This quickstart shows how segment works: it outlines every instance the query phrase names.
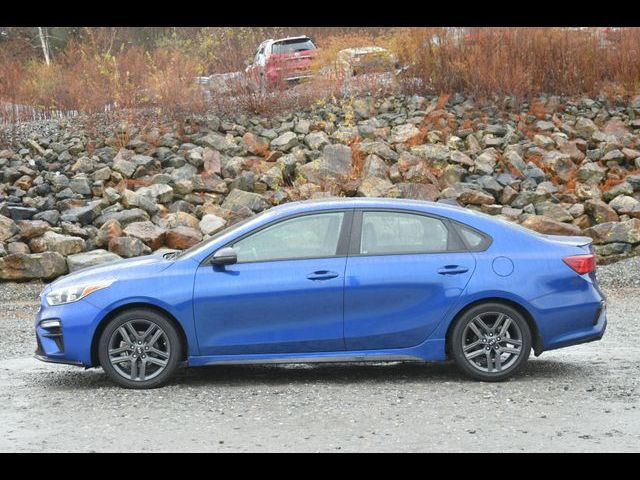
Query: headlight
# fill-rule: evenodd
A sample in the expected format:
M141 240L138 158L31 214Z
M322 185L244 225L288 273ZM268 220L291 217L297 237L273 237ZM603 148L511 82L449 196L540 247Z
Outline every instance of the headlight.
M57 289L52 291L45 296L48 304L53 306L71 303L79 300L98 290L109 287L115 280L113 279L108 280Z

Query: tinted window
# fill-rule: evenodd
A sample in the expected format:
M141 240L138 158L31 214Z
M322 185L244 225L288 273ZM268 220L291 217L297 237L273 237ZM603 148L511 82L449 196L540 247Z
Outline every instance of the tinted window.
M393 212L363 212L360 253L367 254L431 253L447 251L449 244L449 233L447 228L441 220L421 215Z
M272 54L288 54L303 51L316 49L314 45L310 39L297 39L295 40L291 40L275 43L272 46Z
M336 255L341 228L344 216L344 212L332 212L298 217L275 224L237 242L233 246L237 253L239 262L249 262L285 259L320 258Z
M456 222L458 232L459 232L469 249L475 251L480 251L486 249L492 240L486 235L476 230L469 227Z

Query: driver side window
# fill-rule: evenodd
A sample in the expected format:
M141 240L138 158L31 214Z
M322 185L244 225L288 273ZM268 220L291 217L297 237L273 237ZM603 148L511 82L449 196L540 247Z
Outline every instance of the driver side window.
M335 256L337 252L340 234L344 217L344 212L329 212L297 217L277 223L234 243L232 247L236 250L238 263L290 259L321 258Z

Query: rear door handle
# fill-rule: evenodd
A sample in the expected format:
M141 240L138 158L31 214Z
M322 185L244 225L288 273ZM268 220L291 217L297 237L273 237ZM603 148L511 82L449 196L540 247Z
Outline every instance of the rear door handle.
M437 270L438 273L442 275L448 275L461 274L469 271L467 270L470 270L466 267L458 265L448 265L444 267Z
M322 271L317 271L312 273L308 275L307 276L308 279L316 281L317 280L326 280L338 277L339 275L338 273L330 271L324 270L320 270Z

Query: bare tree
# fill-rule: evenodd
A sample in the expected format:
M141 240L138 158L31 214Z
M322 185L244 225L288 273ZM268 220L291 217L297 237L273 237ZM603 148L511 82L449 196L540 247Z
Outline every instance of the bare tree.
M42 49L46 64L50 66L51 60L49 42L48 38L47 27L37 27L40 41Z

